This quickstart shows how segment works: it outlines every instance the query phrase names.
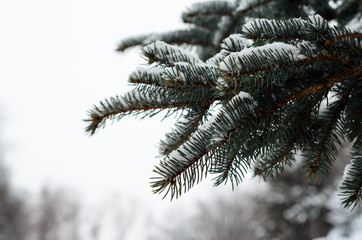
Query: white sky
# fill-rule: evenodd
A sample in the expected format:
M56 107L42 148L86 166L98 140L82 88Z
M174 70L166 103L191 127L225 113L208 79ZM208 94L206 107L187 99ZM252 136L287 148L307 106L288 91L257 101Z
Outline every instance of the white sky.
M12 173L12 180L15 185L35 191L45 184L61 185L78 190L87 199L101 199L109 193L116 192L146 204L150 210L156 211L163 206L174 206L185 203L192 203L194 199L209 189L211 185L211 177L172 204L167 200L161 200L161 196L152 194L149 185L149 179L154 165L158 164L157 153L157 144L172 127L173 119L160 123L161 117L143 120L128 118L108 126L93 137L86 136L84 132L86 113L98 101L131 89L127 82L128 74L144 61L139 56L139 49L135 49L122 54L115 52L118 41L129 36L152 32L162 32L184 26L181 22L180 13L195 0L176 1L158 0L151 1L143 0L122 1L117 0L1 0L0 5L0 82L0 112L2 128L2 138L6 145L6 161Z

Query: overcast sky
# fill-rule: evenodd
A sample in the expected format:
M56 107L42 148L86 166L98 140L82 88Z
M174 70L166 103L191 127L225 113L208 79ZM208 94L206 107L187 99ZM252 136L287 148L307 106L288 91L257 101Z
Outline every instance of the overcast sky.
M125 37L152 32L161 32L183 27L180 16L183 10L195 1L189 0L178 1L158 0L151 1L143 0L122 1L117 0L1 0L0 5L0 28L1 32L0 57L0 82L0 108L2 139L6 147L6 161L11 171L13 184L35 192L46 183L55 186L61 185L77 190L87 199L100 199L109 193L116 192L149 203L149 208L154 209L164 205L172 206L193 200L211 186L210 178L188 193L175 203L171 203L167 200L162 201L161 196L152 194L149 185L149 179L152 175L153 166L158 164L157 153L157 144L171 128L174 118L160 123L161 116L143 120L128 118L108 126L93 137L88 136L84 133L85 123L81 120L85 118L87 110L104 98L120 94L131 89L127 82L128 75L140 64L145 64L139 53L139 49L134 49L122 54L115 52L118 42Z

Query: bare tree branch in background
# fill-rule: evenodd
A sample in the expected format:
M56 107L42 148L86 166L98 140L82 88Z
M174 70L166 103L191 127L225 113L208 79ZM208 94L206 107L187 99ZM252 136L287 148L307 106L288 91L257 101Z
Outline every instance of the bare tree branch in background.
M8 182L6 171L2 166L2 162L0 159L0 240L25 240L28 228L28 217L25 203L23 199L15 193Z
M48 187L44 187L41 192L39 201L35 204L35 208L32 213L33 222L32 229L32 234L35 239L44 240L61 240L65 239L72 240L80 240L80 223L81 205L79 200L74 193L69 193L62 189L52 189Z
M138 218L138 209L139 207L135 201L131 201L127 195L126 197L116 194L108 195L105 200L95 205L93 204L82 209L82 219L81 223L82 233L82 239L99 240L118 240L129 239L128 236Z
M28 220L27 207L23 197L20 193L14 190L10 182L9 177L8 170L5 165L4 159L5 151L1 140L0 145L0 240L25 240L27 235L28 227Z

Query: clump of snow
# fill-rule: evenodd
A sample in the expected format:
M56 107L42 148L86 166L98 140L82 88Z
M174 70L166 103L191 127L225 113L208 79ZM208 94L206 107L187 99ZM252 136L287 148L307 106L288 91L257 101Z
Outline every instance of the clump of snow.
M217 67L220 62L231 52L224 49L221 49L221 51L211 58L206 61L206 64L208 64L212 66Z
M227 108L236 103L239 107L239 102L235 102L247 98L253 100L252 96L248 93L241 91L241 92L233 97L226 106L220 109L213 122L211 126L212 127L211 129L213 133L213 137L212 138L214 142L216 142L226 138L225 132L229 132L229 130L233 128L238 124L240 119L246 116L244 112L239 108L237 109L227 110ZM249 110L253 110L254 106L252 102L249 106ZM220 123L221 122L224 124L220 125Z
M346 165L344 169L343 175L342 182L348 179L351 180L351 176L352 177L349 173L352 167L352 164L350 163Z
M259 58L263 58L263 61L269 61L268 57L265 55L265 51L268 51L276 55L280 52L288 53L292 55L293 59L298 60L306 58L305 56L300 53L300 49L296 46L282 42L272 42L274 43L267 44L262 46L246 48L239 52L235 52L231 53L226 57L223 60L219 65L220 69L227 72L235 72L235 69L241 69L244 62L247 62L250 55ZM247 65L244 65L244 67L248 67Z
M352 163L351 165L350 163L346 165L343 172L343 178L342 183L348 176L349 178L349 173L352 167Z
M136 77L143 74L148 74L157 76L161 76L160 75L163 71L163 69L157 68L146 68L138 66L138 68L137 66L133 73L131 73L130 77Z
M188 149L187 149L185 144L182 144L178 149L174 150L169 154L167 159L165 159L164 158L163 163L167 163L167 160L169 159L173 159L180 160L182 159L187 160L192 159L191 154Z
M210 117L209 118L202 126L201 125L199 129L203 131L208 130L212 125L215 121L217 114L214 114Z
M236 47L238 50L239 51L250 46L252 44L252 40L244 38L241 34L231 34L230 36L223 40L223 42L221 45L222 48L227 50L231 50L230 48Z
M177 62L175 63L174 64L174 65L181 66L190 66L190 64L186 62Z
M318 26L319 25L324 22L326 22L326 21L323 17L318 14L314 14L316 15L309 15L308 18L309 22L313 24Z
M235 96L231 99L233 100L237 98L241 99L246 98L252 99L251 95L248 93L241 91L240 91L238 95Z

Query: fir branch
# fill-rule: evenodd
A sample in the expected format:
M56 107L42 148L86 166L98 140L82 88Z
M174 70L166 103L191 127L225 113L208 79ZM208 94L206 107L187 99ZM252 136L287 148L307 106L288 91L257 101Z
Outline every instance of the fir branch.
M212 137L209 148L214 149L211 165L210 172L219 175L213 178L215 187L223 182L226 184L229 179L233 188L241 182L244 175L250 167L254 148L250 148L250 139L255 133L259 122L257 117L254 113L254 103L250 95L242 92L230 99L229 103L222 108L211 126ZM236 127L234 124L240 124Z
M206 47L210 46L214 47L213 43L209 40L212 39L212 33L210 30L201 28L194 28L188 29L178 30L161 34L150 34L137 36L124 39L120 42L116 50L122 52L130 48L137 46L143 46L148 45L156 41L160 41L165 42L172 45L182 45L186 44L191 46L196 45Z
M192 64L203 64L203 62L195 55L179 47L173 46L161 41L157 41L153 43L146 46L142 49L142 55L147 59L149 64L155 63L172 67L174 63L181 62L186 62Z
M224 74L224 78L228 81L235 79L240 88L237 90L243 90L255 94L261 89L267 89L274 85L282 86L291 75L298 73L303 73L305 68L304 65L298 65L300 61L306 58L306 56L300 54L300 50L298 47L280 42L281 43L275 43L264 45L266 46L251 48L247 48L237 53L232 53L225 57L220 64L220 68ZM289 71L291 66L294 66L293 71Z
M350 57L352 61L355 58L359 59L358 58L358 54L359 56L362 52L362 40L358 39L362 37L362 33L353 33L351 32L347 29L342 28L342 29L337 28L333 28L331 36L333 36L333 38L326 40L325 45L325 46L333 49L333 47L337 47L340 51L341 52L346 52L346 57ZM355 53L351 51L351 48L356 50L356 52ZM352 55L356 55L355 57Z
M271 116L277 111L291 101L294 100L294 101L303 97L316 93L321 90L325 88L325 87L324 83L323 85L317 84L300 90L295 93L292 93L285 97L277 100L270 105L265 108L254 109L254 111L249 114L249 117L255 115L253 116L257 116L262 119L266 119L267 116ZM243 118L241 118L236 122L227 130L220 128L219 129L223 131L226 136L227 134L227 136L232 132L239 128L244 122L247 117ZM313 103L313 106L317 104L328 92L328 90L324 90L316 99ZM266 128L269 125L265 125ZM319 86L324 86L320 88L319 87Z
M197 17L214 16L231 16L234 9L234 4L227 1L211 1L213 2L208 2L196 3L194 4L187 10L182 14L182 18L185 23L195 23L195 18Z
M341 195L346 197L342 200L342 204L346 208L348 208L352 206L352 210L356 207L360 205L361 200L362 196L362 181L357 180L362 178L361 171L362 173L361 166L362 159L361 157L357 157L351 160L351 169L353 169L348 172L349 175L354 177L346 178L347 179L342 182L341 192L342 191ZM350 191L351 185L354 189L355 190ZM355 182L358 181L358 183Z
M211 47L215 47L211 40L213 34L211 30L200 28L190 28L192 29L181 30L169 32L166 34L159 35L157 36L157 40L165 42L170 45L188 45L192 46Z
M221 61L220 65L220 69L225 72L226 77L232 77L247 75L255 75L256 73L263 72L267 71L271 69L275 69L287 66L293 64L298 60L306 58L298 52L301 51L295 46L280 42L276 43L268 44L262 47L248 48L242 50L242 51L235 53L231 53Z
M123 52L128 49L133 47L143 45L148 44L151 42L155 35L153 34L146 34L148 35L143 35L132 37L127 38L122 40L119 44L116 50L116 51Z
M112 106L115 102L117 104L122 101L117 97L115 98L110 98L110 100L105 100L105 102L100 102L100 107L94 106L93 110L89 111L90 119L86 119L85 121L90 123L86 129L86 132L92 135L96 132L96 130L100 128L105 126L105 121L109 119L115 119L115 118L119 119L126 115L135 114L145 113L147 111L149 112L148 115L154 115L161 110L170 109L183 109L189 106L191 104L172 104L164 106L160 106L160 104L154 105L150 103L143 103L133 107L120 108Z
M268 43L283 41L289 43L303 40L307 41L324 43L323 45L327 46L340 39L348 38L346 42L357 49L361 50L360 43L356 39L362 35L359 33L351 33L349 29L334 27L329 27L327 22L322 18L314 15L307 20L303 20L298 18L294 18L283 20L256 19L243 26L242 31L243 37L254 40L254 46L264 45Z
M187 114L181 117L182 120L176 123L175 129L173 129L171 133L166 134L166 141L161 141L160 148L160 154L166 156L176 149L181 145L195 132L205 116L210 106L208 105L200 108L199 107L191 109Z
M326 13L330 17L335 15L326 2L316 3L271 0L255 0L242 2L217 1L195 5L183 14L184 22L193 24L190 29L175 31L163 34L150 34L124 40L119 47L120 52L135 45L148 45L142 48L143 57L156 68L138 68L130 75L129 82L136 84L135 89L124 96L106 99L89 111L87 132L92 134L108 120L119 119L128 115L152 116L164 110L168 111L166 116L181 110L181 115L174 129L166 135L166 140L162 142L161 152L166 156L154 170L157 175L151 183L154 193L165 192L175 199L199 182L209 172L217 175L214 179L216 185L230 181L233 187L241 182L250 166L256 163L255 173L265 178L283 172L284 167L293 163L295 151L300 150L307 156L305 164L310 177L319 173L327 173L337 153L336 145L345 135L351 141L359 142L362 125L361 94L361 34L339 27L330 27L325 19L318 15L311 16L305 20L295 18L286 20L255 19L243 27L240 34L229 35L240 31L239 26L269 8L267 16L283 18L287 15L294 15L306 6L317 12ZM354 159L351 164L353 171L347 171L351 178L343 183L346 208L352 206L361 200L361 183L355 177L362 178L360 169L355 163L360 163L360 145L354 143ZM353 5L358 7L343 13L358 11L360 4L356 5L357 0L343 2L343 7ZM216 105L221 108L216 116L208 118L209 109ZM199 56L171 44L194 47ZM272 9L285 3L291 12L282 11L278 13ZM332 101L322 113L320 108L324 101ZM328 93L335 93L332 99Z
M221 138L216 135L215 143L212 145L218 145L214 152L210 169L210 173L215 174L219 175L213 178L214 186L217 186L224 182L226 185L229 179L233 188L241 182L246 173L250 169L253 150L248 149L250 136L254 135L257 119L249 114L246 114L245 117L239 117L243 120L243 124L238 128L233 131L230 131L228 135L223 132L225 138ZM217 125L213 127L217 129Z
M306 131L303 129L308 129L313 121L312 114L317 105L325 98L328 92L328 88L322 91L312 92L307 95L301 96L293 101L284 100L282 91L277 95L281 95L281 100L276 98L276 103L272 104L267 111L268 112L261 115L266 118L263 122L268 122L262 129L262 135L257 141L260 149L258 154L254 152L254 156L258 156L259 160L257 165L254 171L254 175L262 176L265 181L267 177L273 177L274 175L278 175L284 172L284 166L291 166L294 159L295 151L305 144L305 139L309 138Z
M327 121L323 121L323 125L328 126L322 130L322 134L323 138L317 143L316 147L311 146L311 151L315 152L315 154L309 155L307 162L312 162L306 164L307 170L309 173L308 178L315 175L318 180L318 171L322 171L326 175L329 168L334 160L336 153L335 147L334 143L339 143L338 137L340 137L343 135L342 130L342 125L343 127L341 116L349 99L350 93L352 90L352 85L349 89L344 92L342 97L328 109L331 113L333 110L333 115L331 116L328 115L324 118L328 117ZM339 136L335 136L336 133Z
M250 95L250 94L244 92L240 92L239 94L230 99L228 103L221 109L219 113L216 117L211 128L212 134L216 139L221 139L221 142L224 141L224 136L230 136L232 130L237 129L241 122L248 118L248 116L254 114L254 101ZM220 145L219 141L216 141L216 145Z
M163 77L167 79L172 82L175 81L178 85L203 87L208 88L213 88L216 84L216 80L219 76L215 70L215 68L209 65L205 64L192 64L181 62L175 63L173 67L166 68L164 72Z
M227 184L228 180L230 180L232 186L232 190L236 186L241 183L243 178L244 178L245 174L250 167L250 162L241 154L240 154L239 150L226 148L224 146L222 147L226 149L224 153L221 149L216 151L219 152L230 155L226 160L224 156L221 160L214 160L219 163L213 168L210 169L210 172L215 174L219 173L219 175L213 178L214 186L218 186L222 183ZM228 146L230 144L223 144Z
M174 150L167 158L160 162L159 166L155 166L154 172L158 174L158 177L152 177L151 187L154 188L153 193L161 193L166 190L166 193L163 198L170 192L171 196L171 201L174 197L177 198L182 194L182 189L185 193L187 191L202 179L204 175L206 176L212 150L207 148L209 135L206 131L197 131L190 138L191 140L181 145L182 150ZM193 141L195 145L189 144Z
M331 75L334 76L327 79L327 80L308 87L296 93L289 96L283 101L279 102L281 103L276 104L277 108L281 107L282 106L286 103L288 102L299 98L316 92L324 89L328 91L333 86L337 83L347 78L354 77L359 75L362 73L362 69L347 69L349 70L345 70L338 74L334 75L334 73Z
M358 38L357 37L361 38L362 37L362 33L344 33L346 34L342 34L326 41L325 45L327 46L340 39L354 37Z
M317 61L322 61L337 62L347 66L352 69L346 71L351 73L351 74L355 75L355 74L357 75L361 73L361 69L360 66L356 66L351 62L343 58L336 56L331 55L327 53L327 54L312 56L314 57L309 57L304 59L300 59L301 61L306 63L309 62L314 63ZM331 82L333 82L332 80Z
M137 68L136 68L134 72L131 73L128 80L130 83L141 84L147 84L162 87L169 87L168 81L164 81L164 80L161 75L164 70L162 69L157 68L149 69L139 67Z
M92 110L89 111L90 118L85 120L85 121L90 123L86 129L87 132L93 135L97 129L105 125L106 119L118 119L118 120L127 115L136 115L143 114L143 117L148 116L152 116L164 110L174 111L197 105L210 104L210 100L204 98L209 96L204 95L204 91L189 92L168 90L164 88L152 87L146 88L138 88L125 94L124 96L117 96L100 102L98 106L94 106Z
M222 112L224 113L228 112L229 114L226 118L224 114L220 114L209 123L200 127L199 129L190 136L188 141L184 142L180 147L169 154L167 158L160 162L160 164L155 170L155 172L162 176L154 178L158 180L151 183L155 193L159 193L163 191L167 188L167 192L171 190L171 198L180 196L182 192L181 190L183 185L185 191L194 185L195 182L198 182L207 171L211 156L215 151L212 145L217 144L223 144L226 138L220 137L220 127L224 127L219 123L226 119L234 119L238 118L235 114L240 116L246 114L240 109L235 112L232 112L232 105L229 104ZM245 98L249 98L247 95L241 94L233 98L230 104L235 104ZM196 173L194 169L202 165L202 171ZM189 184L187 187L184 180L185 178L189 179ZM233 123L231 121L229 127L232 127ZM250 104L250 100L246 102Z
M284 166L286 165L291 166L291 160L294 160L294 154L290 151L296 150L295 147L296 143L299 139L300 135L301 124L299 121L297 124L298 128L292 130L296 131L295 132L291 139L287 138L288 142L284 147L280 147L281 142L277 142L278 147L275 151L271 151L270 150L268 154L264 154L266 158L254 168L254 175L261 176L265 181L267 177L273 177L274 174L278 175L284 172Z
M307 22L308 21L294 18L284 20L278 20L260 19L256 19L247 24L244 25L242 29L242 35L246 38L254 40L254 45L263 45L267 43L284 41L282 42L294 41L297 39L303 39L303 34L302 29Z
M340 76L332 78L327 83L321 84L313 85L294 94L276 103L275 103L274 107L272 107L267 111L270 115L270 111L274 111L285 105L288 102L317 92L318 91L323 90L322 95L321 93L317 99L311 104L310 104L308 108L314 106L328 93L328 89L343 78L342 76L347 77L343 74L349 73L353 75L357 73L353 70L343 72ZM293 148L295 143L299 137L299 131L297 131L295 135L290 139L293 139L287 147L283 150L279 156L279 160L275 161L267 167L263 168L257 168L255 172L260 174L264 173L264 177L272 172L269 171L267 175L265 170L272 169L277 164L281 163L284 158ZM229 130L230 131L225 131L225 134L229 135L239 127L244 122L244 118L238 122L238 124L234 128ZM255 115L256 114L260 116L260 112L256 111ZM291 119L287 120L282 124L286 124ZM304 111L299 114L305 114L305 109Z
M353 157L350 162L345 168L342 181L340 187L340 194L343 198L342 200L342 204L346 208L352 207L352 211L356 207L360 205L362 198L362 149L361 136L360 136L354 144L352 149L352 153Z
M214 71L205 66L189 65L185 67L186 63L175 63L173 67L164 69L160 68L147 69L139 67L131 74L129 78L129 82L139 84L153 85L154 86L163 87L172 89L190 87L195 87L212 88L213 83L217 77Z
M223 40L223 41L221 44L221 48L227 51L229 55L232 52L239 52L246 48L250 47L251 43L248 39L244 38L243 35L239 34L231 34L230 36Z

